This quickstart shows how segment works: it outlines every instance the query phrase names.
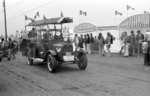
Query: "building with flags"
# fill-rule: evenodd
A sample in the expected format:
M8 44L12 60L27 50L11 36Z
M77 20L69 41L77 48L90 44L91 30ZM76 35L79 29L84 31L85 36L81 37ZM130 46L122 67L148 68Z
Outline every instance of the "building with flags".
M117 26L97 26L93 24L89 23L82 23L74 27L74 33L79 34L79 35L82 34L93 33L94 36L98 36L98 33L102 33L105 38L108 31L109 32L114 35L115 35L116 41L115 39L114 45L111 46L112 50L116 52L117 51L119 51L121 46L120 45L120 39L119 39L122 32L127 32L129 35L131 31L134 31L136 33L139 29L142 33L149 32L150 32L150 13L146 12L142 13L144 14L137 14L129 17L120 22L121 23ZM122 14L121 12L117 11L115 11L115 15L117 15L121 16ZM131 8L133 7L131 7L127 9L130 10L135 10Z
M132 30L136 32L138 30L139 30L143 33L146 32L150 32L150 14L149 13L146 13L142 14L137 14L129 17L122 21L119 25L119 31L122 32L126 31L126 32L130 33L131 31Z

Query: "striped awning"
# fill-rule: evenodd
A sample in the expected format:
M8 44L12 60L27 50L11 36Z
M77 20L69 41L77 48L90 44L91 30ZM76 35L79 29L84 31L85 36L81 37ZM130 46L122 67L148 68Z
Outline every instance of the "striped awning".
M97 29L96 26L90 23L82 23L78 25L74 28L74 32L77 33L84 33L97 31L95 30Z

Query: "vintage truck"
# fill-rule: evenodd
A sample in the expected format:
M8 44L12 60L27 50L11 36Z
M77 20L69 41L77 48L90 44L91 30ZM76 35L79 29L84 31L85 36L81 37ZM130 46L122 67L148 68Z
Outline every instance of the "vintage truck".
M63 30L62 32L63 24L74 22L73 21L73 19L68 17L59 17L57 18L53 18L35 21L28 24L28 27L32 27L32 29L28 34L28 38L22 40L21 47L23 49L22 51L24 54L25 52L28 59L28 64L31 65L38 63L46 64L49 71L52 72L56 72L57 67L65 63L70 64L77 64L80 70L85 70L87 66L88 62L88 61L85 51L80 48L76 48L78 49L74 51L72 42L69 40L65 41L63 35ZM60 27L57 27L58 26Z

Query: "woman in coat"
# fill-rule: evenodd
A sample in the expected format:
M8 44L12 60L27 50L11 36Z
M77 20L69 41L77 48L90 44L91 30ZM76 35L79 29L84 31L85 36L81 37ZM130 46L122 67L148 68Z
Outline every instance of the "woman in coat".
M104 53L104 47L105 43L103 35L100 33L99 32L98 41L99 53L101 56L104 56L105 51Z

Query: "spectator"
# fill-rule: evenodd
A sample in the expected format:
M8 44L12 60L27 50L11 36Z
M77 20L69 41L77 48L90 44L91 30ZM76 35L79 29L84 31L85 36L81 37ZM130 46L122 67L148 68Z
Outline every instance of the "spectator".
M87 35L84 35L84 39L83 44L84 49L87 53Z
M129 56L129 52L130 40L130 36L127 35L127 32L125 32L124 43L124 56L127 57Z
M120 55L125 53L122 51L124 50L125 52L124 48L125 50L125 40L127 37L127 32L123 32L121 35L120 40L121 38L121 44Z
M78 48L79 44L79 38L77 34L75 34L74 40L75 50Z
M91 52L90 55L92 53L94 40L93 34L91 32L90 37L90 48Z
M91 44L94 43L94 38L91 32L90 37L90 42Z
M1 40L1 48L3 49L5 45L5 42L3 37Z
M90 54L91 54L91 47L90 49L91 45L90 47L91 42L89 34L87 34L87 53Z
M136 38L134 32L135 31L131 31L131 33L129 37L130 41L130 45L128 46L130 46L129 51L129 55L131 56L135 56L136 43Z
M110 33L111 39L111 44L113 44L113 42L115 39L115 37L111 34Z
M14 44L12 40L10 39L12 38L9 38L8 45L8 58L10 59L12 55L14 60L15 57L15 53L13 52L14 50Z
M84 43L83 35L81 35L81 37L79 39L79 47L82 48L83 48L83 41Z
M144 36L140 31L140 30L137 31L136 40L137 47L137 51L138 57L142 52L142 43L144 40Z
M104 52L105 54L104 49L105 41L103 35L100 33L99 32L98 41L99 53L101 56L104 56Z
M112 38L112 37L110 33L109 32L107 33L106 42L105 40L107 50L108 56L111 56L111 52L110 49L112 41L111 42Z
M142 45L143 49L144 59L144 65L150 65L150 49L149 51L150 45L149 47L150 43L148 40L148 39L147 37L143 43L143 47Z

